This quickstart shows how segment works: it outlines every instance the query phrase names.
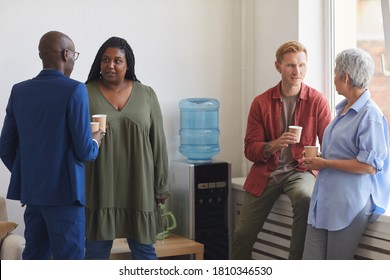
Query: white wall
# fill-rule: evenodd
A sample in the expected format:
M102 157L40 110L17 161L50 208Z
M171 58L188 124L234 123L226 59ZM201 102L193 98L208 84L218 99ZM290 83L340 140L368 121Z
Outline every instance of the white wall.
M58 30L67 34L75 41L76 49L81 53L71 77L84 82L98 48L109 36L118 36L126 38L134 50L136 61L136 73L138 78L155 89L161 104L170 160L183 158L178 151L179 144L179 114L178 103L182 98L195 97L209 97L216 98L221 102L220 115L220 140L221 152L216 159L232 162L232 177L245 176L248 164L243 156L243 142L248 108L253 97L276 83L279 78L274 68L274 55L277 47L285 41L293 39L299 40L303 33L299 28L300 13L306 10L306 17L312 18L310 32L316 32L315 41L321 36L323 27L320 16L313 13L322 13L320 9L308 10L298 4L303 1L308 8L321 7L322 0L154 0L88 0L78 1L37 0L33 1L13 0L1 5L0 14L0 37L2 73L0 77L0 129L2 126L11 86L15 83L34 76L41 70L41 63L38 57L37 47L40 37L49 30ZM24 227L22 217L23 212L18 202L8 200L9 218L19 223L18 232L22 233ZM9 171L0 162L0 195L5 196L9 179ZM310 85L321 87L321 66L316 65L318 71L309 74L307 80ZM314 50L321 42L313 43L307 35L304 43L308 44L310 56L321 55L321 50Z

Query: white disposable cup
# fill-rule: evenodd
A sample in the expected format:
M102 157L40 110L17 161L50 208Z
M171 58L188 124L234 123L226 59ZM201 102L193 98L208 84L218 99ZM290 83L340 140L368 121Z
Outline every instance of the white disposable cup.
M294 133L297 137L297 142L300 142L301 135L302 131L302 127L300 126L289 126L289 132Z
M304 147L305 151L305 157L317 157L318 155L318 147L316 146L306 146Z
M105 133L106 131L106 125L107 115L103 114L97 114L92 116L93 122L99 122L99 128L101 128Z
M91 122L91 126L92 132L93 133L99 130L100 124L99 122Z

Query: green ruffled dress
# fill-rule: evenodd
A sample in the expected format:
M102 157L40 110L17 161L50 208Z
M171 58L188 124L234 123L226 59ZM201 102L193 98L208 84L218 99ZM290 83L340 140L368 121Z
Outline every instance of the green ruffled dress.
M100 148L98 158L93 162L86 162L86 236L88 240L112 240L116 238L132 238L141 243L148 244L154 243L156 239L156 233L162 230L157 226L161 217L157 208L156 197L168 197L168 158L161 111L157 97L153 89L138 82L134 82L132 93L124 108L120 111L112 106L99 90L97 82L93 81L87 84L91 116L95 114L107 114L107 129Z

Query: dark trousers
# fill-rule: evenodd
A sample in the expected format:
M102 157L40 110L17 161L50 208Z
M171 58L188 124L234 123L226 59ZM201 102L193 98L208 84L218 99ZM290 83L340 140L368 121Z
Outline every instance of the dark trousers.
M275 202L282 193L286 194L291 201L293 212L292 237L291 238L289 259L302 259L307 223L307 219L311 196L315 181L315 176L309 172L295 172L290 175L280 182L276 182L272 180L269 181L263 194L257 197L245 192L245 194L233 240L231 258L237 260L252 259L252 249L257 237Z
M27 260L46 260L50 259L61 260L77 260L84 259L85 220L85 210L83 206L72 205L66 206L31 206L27 205L24 215L25 227L25 233L26 245L22 257Z

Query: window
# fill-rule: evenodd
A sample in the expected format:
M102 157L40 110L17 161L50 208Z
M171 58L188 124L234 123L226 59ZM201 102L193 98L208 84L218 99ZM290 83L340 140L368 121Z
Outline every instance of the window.
M334 57L339 52L344 49L352 47L358 47L370 53L374 60L376 70L374 76L369 85L369 88L373 99L381 109L390 125L390 76L385 76L382 67L381 59L383 54L388 53L386 56L387 63L386 67L390 71L390 49L386 50L385 47L385 37L390 39L390 29L385 31L389 33L388 36L385 36L383 25L382 9L381 2L390 0L348 0L338 1L332 0L331 6L333 26L331 38L333 39L334 53ZM344 97L339 95L333 91L331 99L333 105L339 103ZM388 48L390 48L390 41L386 41ZM390 216L390 208L386 213ZM388 20L390 21L390 14Z
M369 86L372 95L372 99L378 104L390 124L390 77L386 77L382 70L381 55L386 53L385 46L381 4L381 0L352 0L334 1L334 41L335 55L343 49L351 47L357 47L365 50L371 54L375 62L376 70L373 78ZM335 93L333 97L336 105L343 97ZM389 64L390 62L390 57L386 57ZM390 65L386 67L390 70Z

